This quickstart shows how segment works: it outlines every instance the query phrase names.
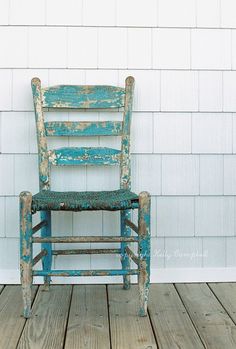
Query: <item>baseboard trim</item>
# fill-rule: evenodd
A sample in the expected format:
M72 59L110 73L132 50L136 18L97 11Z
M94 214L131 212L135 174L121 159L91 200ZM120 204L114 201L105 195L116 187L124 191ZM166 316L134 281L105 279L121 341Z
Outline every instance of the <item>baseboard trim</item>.
M177 282L175 283L192 282L190 283L199 282L236 282L236 268L170 268L151 269L151 283L170 283ZM53 284L71 283L76 284L82 284L86 283L90 284L115 283L121 283L121 277L89 277L57 278L53 277ZM19 270L14 270L2 269L0 272L0 284L20 284L20 274ZM41 284L42 282L42 278L38 277L33 282ZM132 281L136 282L137 278L132 276Z

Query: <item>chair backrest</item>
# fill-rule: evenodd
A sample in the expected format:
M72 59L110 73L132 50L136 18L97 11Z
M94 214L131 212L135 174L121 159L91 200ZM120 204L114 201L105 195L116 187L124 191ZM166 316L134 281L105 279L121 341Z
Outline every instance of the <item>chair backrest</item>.
M39 166L39 176L40 190L50 190L50 165L120 165L120 187L126 189L130 189L131 184L130 151L130 131L132 111L134 84L134 78L130 76L125 79L125 88L101 85L92 86L86 85L79 86L73 85L62 85L44 88L41 88L41 82L39 78L33 78L31 82L35 113L38 146ZM58 121L45 122L44 113L44 108L69 109L106 109L123 108L123 121L101 121L93 122L75 121L71 122L67 121L62 122ZM48 150L47 141L47 136L121 136L121 150L109 148L87 148L82 147L80 148L71 147Z

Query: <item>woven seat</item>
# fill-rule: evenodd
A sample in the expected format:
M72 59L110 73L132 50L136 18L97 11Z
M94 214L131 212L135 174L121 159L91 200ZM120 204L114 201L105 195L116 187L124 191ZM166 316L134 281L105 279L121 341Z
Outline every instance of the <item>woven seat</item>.
M32 203L32 208L33 212L45 210L67 210L72 211L95 210L110 210L108 211L131 209L138 208L138 196L130 191L123 189L112 191L101 191L79 192L63 192L51 191L47 190L41 191L33 196Z

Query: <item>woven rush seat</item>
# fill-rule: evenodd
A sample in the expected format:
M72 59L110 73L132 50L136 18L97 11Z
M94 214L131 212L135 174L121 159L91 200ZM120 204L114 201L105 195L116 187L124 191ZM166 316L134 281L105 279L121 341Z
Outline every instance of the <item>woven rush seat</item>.
M33 212L45 210L45 211L52 210L66 210L73 211L96 210L107 210L111 211L138 208L138 195L128 190L124 189L118 189L120 190L108 191L98 191L76 192L72 191L68 192L62 192L46 190L41 191L33 196L32 201L32 210Z

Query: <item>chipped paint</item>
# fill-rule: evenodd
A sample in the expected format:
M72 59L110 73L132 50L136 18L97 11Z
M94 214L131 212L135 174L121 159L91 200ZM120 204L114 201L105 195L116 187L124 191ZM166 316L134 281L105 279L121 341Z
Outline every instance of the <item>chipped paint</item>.
M24 317L28 318L30 316L31 304L31 291L33 278L32 273L32 217L31 210L32 194L29 192L22 192L20 195L20 268L23 299L24 313Z
M68 108L97 109L116 108L120 108L124 106L125 89L119 87L102 85L98 86L92 86L65 85L60 85L42 89L42 99L43 107L52 108Z
M48 153L48 158L50 163L54 165L96 165L115 165L120 163L121 153L118 149L107 148L97 147L99 148L91 147L79 147L81 148L73 147L65 147L54 150L50 150Z
M65 122L58 122L52 121L54 122L45 122L46 136L83 136L81 137L90 136L119 136L122 134L123 126L123 122L115 121L84 122L79 121L77 122L63 121Z
M126 275L136 275L139 273L138 269L128 269L130 270L114 269L102 270L98 269L100 270L52 270L48 272L48 271L37 270L33 271L33 275L36 276L46 276L44 275L51 276L62 276L66 277L75 276L105 276Z
M139 246L138 244L139 252L139 269L140 271L138 279L139 289L140 305L139 316L147 316L147 305L149 292L150 280L150 203L151 205L150 194L147 192L141 192L139 195L139 206L140 204L138 215L139 240Z
M125 84L125 88L110 86L74 86L62 85L41 89L41 81L37 78L32 79L32 84L37 132L39 156L39 170L40 190L50 190L50 165L109 165L120 164L120 189L131 189L130 137L134 84L134 77L128 77ZM32 228L31 203L32 197L30 193L23 193L21 199L21 248L22 254L21 263L23 292L24 296L25 316L29 316L30 310L29 292L32 281L32 242L42 244L42 252L34 258L34 263L42 258L43 270L33 270L33 276L43 276L45 284L49 285L51 276L92 276L123 275L124 281L124 288L130 288L130 275L138 275L140 299L140 316L146 316L150 275L150 196L146 191L139 194L139 201L135 207L139 207L138 228L130 220L130 210L121 210L121 236L109 236L51 237L51 219L50 212L42 211L41 216L42 221L46 220L47 225L41 225L41 237L32 237ZM52 255L73 255L83 253L87 254L100 253L117 253L121 254L122 270L51 270L52 260ZM89 108L102 109L124 107L123 122L100 121L96 122L44 122L43 107L50 108L77 108L85 109ZM121 136L121 150L106 148L62 148L48 151L47 146L46 136L93 136ZM114 242L121 243L121 249L111 249L51 250L52 243L79 243L93 242ZM133 253L129 247L130 242L138 242L138 257ZM130 269L130 258L138 265L138 269ZM139 236L131 236L131 229L136 232Z

